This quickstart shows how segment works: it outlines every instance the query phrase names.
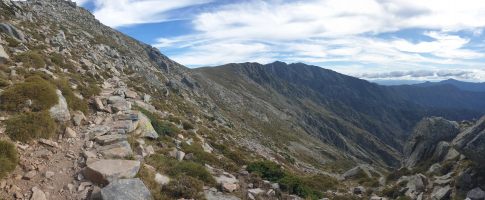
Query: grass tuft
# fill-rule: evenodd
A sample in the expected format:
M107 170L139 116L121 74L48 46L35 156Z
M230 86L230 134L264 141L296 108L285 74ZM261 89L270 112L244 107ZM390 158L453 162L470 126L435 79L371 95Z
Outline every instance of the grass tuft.
M53 137L57 130L57 125L50 115L46 110L41 112L36 112L22 113L14 116L6 121L6 132L10 137L13 140L24 142L27 142L33 139L44 138L48 138Z
M7 141L0 141L0 179L1 179L7 176L6 175L14 170L17 164L18 160L18 156L17 151L14 144L11 143Z
M58 103L58 98L56 92L56 88L49 82L45 80L38 76L31 76L25 80L25 82L16 84L6 89L0 97L0 101L2 102L0 106L3 110L12 111L19 111L26 106L26 102L31 99L32 105L30 106L33 111L40 111L45 110L50 108Z

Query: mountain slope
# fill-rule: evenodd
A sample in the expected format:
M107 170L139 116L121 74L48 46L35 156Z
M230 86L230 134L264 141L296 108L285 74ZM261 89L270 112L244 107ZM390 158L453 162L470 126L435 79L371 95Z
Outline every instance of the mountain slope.
M470 93L459 91L451 94L449 89L444 91L414 87L386 87L317 67L299 63L287 65L281 61L265 65L254 63L231 64L210 68L202 68L193 70L196 74L195 78L225 112L247 121L251 121L248 116L260 117L259 121L246 123L271 136L275 130L264 130L271 124L283 121L292 125L277 125L281 132L290 132L299 135L310 135L331 146L329 153L323 148L322 153L331 155L333 151L348 158L380 163L384 165L397 166L399 162L403 141L414 125L418 121L423 117L438 114L455 119L463 119L476 117L484 112L479 101L484 99L481 93ZM438 98L445 99L450 99L451 104L435 102ZM477 109L478 112L469 112L469 109ZM325 158L332 161L332 156Z

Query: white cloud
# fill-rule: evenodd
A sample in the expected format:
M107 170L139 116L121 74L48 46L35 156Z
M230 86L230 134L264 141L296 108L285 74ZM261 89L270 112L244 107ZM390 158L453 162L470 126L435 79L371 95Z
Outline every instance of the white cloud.
M127 26L136 24L151 23L165 21L169 19L167 12L177 9L206 3L211 1L209 0L178 0L174 1L170 0L92 0L95 5L94 15L103 23L109 26L114 27ZM88 0L81 0L82 3Z

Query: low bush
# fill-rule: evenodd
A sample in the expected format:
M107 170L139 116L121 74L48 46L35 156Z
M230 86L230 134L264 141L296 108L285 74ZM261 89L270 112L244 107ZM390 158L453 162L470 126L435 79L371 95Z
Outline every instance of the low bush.
M46 66L46 63L41 54L36 51L29 51L22 53L15 56L15 61L18 62L22 62L24 66L24 67L28 68L32 67L33 68L42 68Z
M162 192L167 194L174 199L204 199L203 194L203 184L201 181L189 176L186 176L183 175L179 176L174 179L167 185L162 188Z
M316 190L311 188L309 185L304 183L303 179L294 175L293 175L288 174L277 182L280 184L282 190L287 192L291 194L295 194L302 197L309 199L319 199L323 197L323 196L322 192Z
M149 170L145 167L142 166L139 171L137 175L137 177L141 179L150 191L154 200L159 200L164 199L164 195L162 193L160 184L157 183L154 178L155 174Z
M248 156L246 156L246 153L236 147L233 149L232 150L225 145L221 144L213 143L210 145L219 151L227 158L231 160L235 163L241 166L244 165L248 164Z
M18 47L20 44L20 42L15 39L11 37L6 37L5 39L7 42L9 47Z
M247 170L252 173L254 173L258 175L267 180L275 182L281 179L285 176L285 174L281 168L280 166L273 162L269 161L259 161L252 163L247 166Z
M9 82L6 80L2 78L0 78L0 88L2 88L8 86L9 86Z
M184 130L189 130L194 129L194 125L190 122L186 120L184 120L183 119L182 124Z
M17 164L18 160L18 156L15 145L9 142L5 141L0 141L0 179L4 178L8 173L13 171L15 168Z
M86 98L89 98L93 96L99 95L101 91L101 89L97 84L93 83L90 83L86 85L79 85L79 89L81 94Z
M22 113L14 116L6 121L6 131L7 135L9 135L11 139L18 141L25 142L29 141L33 139L44 138L50 138L56 133L57 129L57 125L50 115L46 110L41 112L36 112Z
M207 170L204 166L198 163L187 161L179 161L175 159L166 157L161 155L154 155L147 159L148 163L156 168L172 177L176 177L182 175L184 175L199 179L201 181L209 185L215 185L215 180L212 176Z
M50 108L58 103L58 98L56 92L56 88L49 82L43 79L38 76L31 76L25 80L25 82L16 84L6 89L0 97L2 103L0 106L3 110L12 111L19 111L26 106L26 101L31 100L33 104L29 107L34 111L38 111L45 110Z

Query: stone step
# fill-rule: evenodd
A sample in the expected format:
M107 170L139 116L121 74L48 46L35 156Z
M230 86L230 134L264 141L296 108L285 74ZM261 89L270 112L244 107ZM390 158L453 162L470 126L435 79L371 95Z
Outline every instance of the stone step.
M114 181L101 190L101 196L103 200L151 200L152 198L150 192L144 184L140 179L136 178L137 179L123 179Z
M104 135L95 137L94 141L95 140L98 143L102 145L107 145L115 143L121 141L127 140L127 136L122 134L112 134L110 135Z
M100 154L105 158L110 159L121 159L133 156L133 151L130 145L127 141L122 141L117 143L116 143L105 146L102 146L97 149Z
M131 178L135 177L138 172L140 168L140 161L127 160L102 159L104 160L97 160L87 163L87 165L83 172L84 177L94 183L105 185L109 184L109 183L119 179L127 178Z

